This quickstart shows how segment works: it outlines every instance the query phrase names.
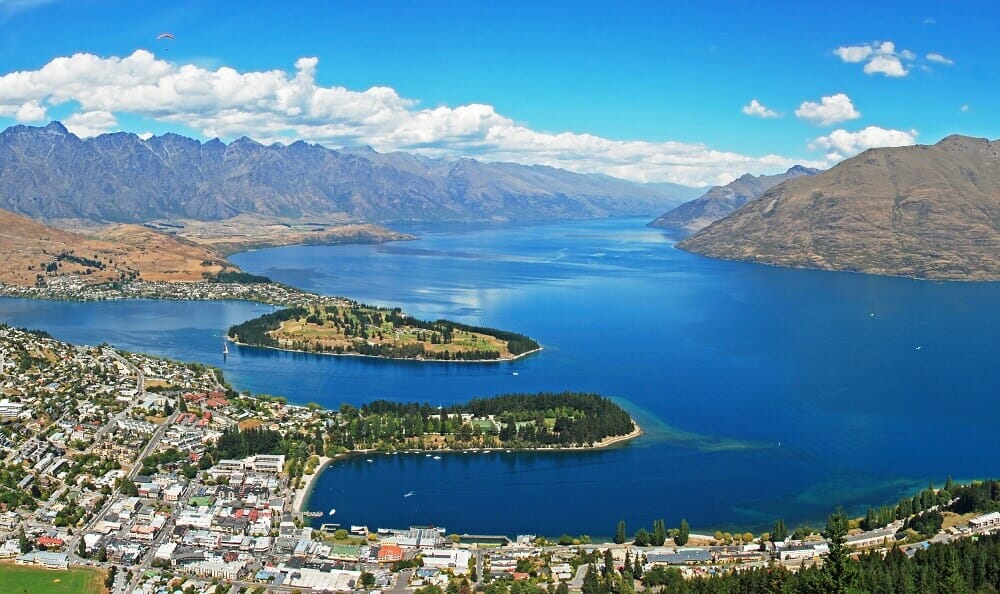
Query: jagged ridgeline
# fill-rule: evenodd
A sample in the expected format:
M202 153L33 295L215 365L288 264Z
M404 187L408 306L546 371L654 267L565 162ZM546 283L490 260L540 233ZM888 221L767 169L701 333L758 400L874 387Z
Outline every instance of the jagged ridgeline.
M417 319L405 314L398 308L383 308L359 304L299 306L276 311L231 327L228 334L231 339L243 344L300 351L333 354L354 354L389 358L467 361L509 360L537 350L541 347L536 341L524 335L491 328L467 325L443 319L431 322Z
M468 403L439 408L428 404L406 403L378 400L362 406L359 410L361 419L379 418L400 420L413 436L435 434L452 436L463 445L478 438L485 446L528 448L582 446L597 443L607 438L628 435L635 429L629 413L608 398L592 393L564 393L511 394L472 399Z

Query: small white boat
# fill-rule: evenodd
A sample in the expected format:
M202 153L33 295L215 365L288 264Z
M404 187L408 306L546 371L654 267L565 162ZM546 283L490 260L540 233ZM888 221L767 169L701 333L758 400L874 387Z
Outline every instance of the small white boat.
M223 354L226 355L229 353L228 347L228 343L224 342Z
M506 453L511 453L511 450L510 449L506 449L505 452Z
M424 455L426 456L424 457L430 457L433 455L429 453L428 453Z
M331 516L335 515L337 509L333 508L329 510L328 514Z
M412 496L416 493L415 492L411 490L403 495L404 498L407 498Z
M520 373L516 371L511 374L514 376L518 376L519 374Z
M441 456L434 455L432 459L435 460L441 460Z
M366 459L366 462L369 463L373 463L373 460L371 459Z

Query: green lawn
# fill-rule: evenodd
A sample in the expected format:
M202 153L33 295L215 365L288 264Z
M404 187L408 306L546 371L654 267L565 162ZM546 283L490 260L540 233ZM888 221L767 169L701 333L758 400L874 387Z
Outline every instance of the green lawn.
M26 593L65 594L101 594L106 591L103 585L104 575L101 571L90 569L72 569L65 571L56 571L35 567L6 564L0 564L0 594L22 594Z

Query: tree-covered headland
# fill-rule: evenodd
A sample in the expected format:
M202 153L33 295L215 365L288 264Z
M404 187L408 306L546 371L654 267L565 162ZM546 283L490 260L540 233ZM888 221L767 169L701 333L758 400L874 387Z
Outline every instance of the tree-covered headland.
M351 303L342 305L299 306L276 311L231 327L228 334L230 338L244 344L301 351L332 354L354 354L390 358L453 361L482 361L511 359L541 348L537 342L525 335L484 327L472 326L442 319L431 322L419 320L403 313L399 308L383 308Z

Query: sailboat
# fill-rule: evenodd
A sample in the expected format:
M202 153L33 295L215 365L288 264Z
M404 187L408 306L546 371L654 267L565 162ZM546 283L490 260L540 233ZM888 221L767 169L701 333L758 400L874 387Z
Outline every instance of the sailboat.
M229 353L228 347L228 343L226 342L224 342L223 351L222 350L223 355L228 355Z

